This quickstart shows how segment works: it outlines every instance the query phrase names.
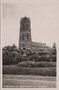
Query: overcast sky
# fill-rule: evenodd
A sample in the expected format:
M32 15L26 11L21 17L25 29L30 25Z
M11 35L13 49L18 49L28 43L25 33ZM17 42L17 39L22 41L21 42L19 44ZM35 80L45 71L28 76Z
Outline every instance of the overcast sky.
M11 0L14 2L10 3L12 1L10 0L9 4L8 2L5 2L5 0L3 0L2 7L2 46L11 45L15 44L14 43L18 46L19 42L19 38L20 22L20 18L26 16L28 16L31 20L31 31L32 41L41 42L45 43L49 46L52 46L55 40L56 44L58 39L59 23L59 4L58 0L39 0L39 3L38 0L34 1L36 0L33 1L33 0L29 2L28 2L25 0L27 2L23 2L23 0L19 2L15 3L14 0Z

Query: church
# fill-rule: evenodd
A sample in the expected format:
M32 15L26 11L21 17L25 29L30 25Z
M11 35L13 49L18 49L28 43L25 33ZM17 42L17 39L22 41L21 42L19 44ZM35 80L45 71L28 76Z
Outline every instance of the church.
M31 22L30 18L29 18L25 16L26 17L21 18L20 21L20 29L19 42L19 48L26 49L31 49L31 51L43 53L44 52L45 53L49 53L51 51L51 47L46 46L46 45L47 44L43 43L38 42L40 43L37 42L33 42L31 38Z

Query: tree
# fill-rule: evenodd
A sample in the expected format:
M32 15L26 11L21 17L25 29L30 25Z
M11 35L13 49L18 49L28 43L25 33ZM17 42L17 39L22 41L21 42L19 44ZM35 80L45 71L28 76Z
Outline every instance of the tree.
M53 47L53 55L56 55L56 43L54 42L52 49Z
M12 46L5 46L2 50L2 54L3 64L15 64L15 57L18 53L18 51L16 50L18 50L16 46L14 45Z
M56 43L54 42L52 49L52 61L56 61Z

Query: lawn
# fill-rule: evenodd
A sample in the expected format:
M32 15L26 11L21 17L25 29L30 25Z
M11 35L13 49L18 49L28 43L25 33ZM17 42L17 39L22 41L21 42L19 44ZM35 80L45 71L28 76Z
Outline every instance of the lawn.
M7 74L3 75L3 87L6 88L6 87L10 88L8 87L12 88L10 87L15 88L24 88L22 87L26 88L24 87L28 88L26 87L31 88L56 88L56 77L54 76L42 76L28 75L5 75Z

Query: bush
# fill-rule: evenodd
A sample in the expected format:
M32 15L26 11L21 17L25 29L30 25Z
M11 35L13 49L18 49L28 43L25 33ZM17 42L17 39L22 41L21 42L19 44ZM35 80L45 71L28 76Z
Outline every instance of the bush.
M56 62L56 55L52 55L52 62Z
M6 46L3 48L2 49L2 55L3 65L6 65L15 64L15 60L14 62L15 58L16 54L17 55L19 51L15 45L11 45L13 46Z
M3 74L7 74L20 75L35 75L48 76L56 76L56 67L41 67L43 68L39 67L41 68L35 67L36 68L32 67L19 67L15 65L4 65L3 68Z
M16 64L23 61L29 61L29 58L27 56L23 56L19 54L17 56L16 54L15 61Z
M56 63L54 62L38 62L28 61L24 61L17 64L17 66L18 66L22 67L20 66L25 67L56 67Z
M14 62L15 57L14 54L8 51L5 51L2 56L3 61L3 65L15 64L15 60Z
M50 62L50 57L47 57L46 55L44 56L40 56L38 59L38 61L43 61Z

